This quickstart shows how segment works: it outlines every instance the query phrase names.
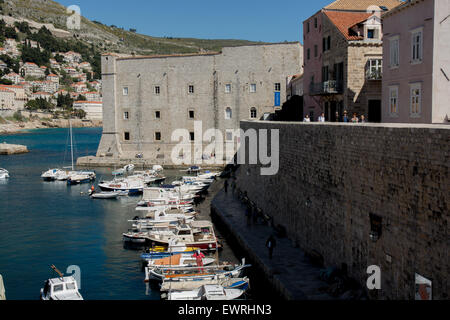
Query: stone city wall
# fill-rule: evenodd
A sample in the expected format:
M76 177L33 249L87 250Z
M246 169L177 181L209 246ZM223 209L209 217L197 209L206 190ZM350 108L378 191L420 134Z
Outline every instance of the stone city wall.
M267 215L273 217L275 225L284 226L289 238L307 252L319 252L327 266L340 266L345 262L349 273L365 287L368 276L366 267L377 264L381 269L381 289L369 292L374 299L415 299L415 273L432 281L433 299L448 299L449 288L448 284L449 266L448 254L449 240L448 230L449 214L449 181L450 127L426 125L289 123L241 121L241 129L279 129L280 149L278 174L271 176L261 176L260 165L240 165L236 173L238 190L247 193L248 198Z

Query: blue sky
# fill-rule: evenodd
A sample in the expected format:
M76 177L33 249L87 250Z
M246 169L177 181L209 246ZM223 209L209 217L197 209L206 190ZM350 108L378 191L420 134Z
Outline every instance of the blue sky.
M333 0L294 0L274 1L262 0L258 1L250 0L193 0L189 1L183 0L156 1L150 0L56 0L64 6L77 5L81 8L81 14L91 20L96 20L108 25L115 25L126 29L135 28L140 33L154 36L189 37L208 39L241 39L266 42L301 41L302 27L302 21L309 17Z

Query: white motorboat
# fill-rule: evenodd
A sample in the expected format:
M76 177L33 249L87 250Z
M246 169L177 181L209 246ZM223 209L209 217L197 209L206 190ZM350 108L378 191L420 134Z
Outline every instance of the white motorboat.
M53 181L58 180L58 176L59 177L63 174L65 174L65 171L61 169L49 169L48 171L44 172L41 176L41 178L45 181Z
M242 296L246 291L242 289L229 288L225 288L220 285L203 285L198 288L193 290L171 291L167 294L167 299L170 300L233 300L238 298Z
M91 190L90 195L90 197L94 199L117 199L120 194L119 192L92 192Z
M174 232L172 231L176 226L176 224L167 222L160 223L156 223L152 225L138 225L133 228L127 232L122 234L124 242L136 244L144 244L149 241L149 232L151 231L160 234L169 233L167 234L171 234Z
M144 186L144 182L140 179L133 179L129 177L128 178L120 179L115 179L112 181L99 183L98 187L103 191L124 191L128 192L129 195L139 194L143 192Z
M9 174L9 173L6 169L0 168L0 180L2 180L6 179L10 177Z
M201 167L197 166L192 166L187 169L181 170L179 171L190 173L197 173L201 171L202 170Z
M161 284L160 290L162 293L162 297L164 297L164 293L174 290L176 291L187 290L194 290L203 285L220 285L225 288L229 288L242 289L247 290L249 287L249 280L247 277L241 278L227 278L213 279L200 280L182 281L163 281Z
M192 194L183 193L170 190L164 188L153 187L149 188L144 188L143 199L142 201L148 202L156 204L174 204L174 202L184 201L187 202L193 202L194 195Z
M56 271L60 276L59 278L54 278L46 280L44 286L40 291L40 300L83 300L83 298L79 292L77 282L73 276L64 277L63 275L56 267L52 266L52 269Z
M159 207L148 208L144 217L140 219L136 219L129 222L132 222L142 224L152 224L160 222L170 222L182 220L186 221L193 220L197 213L194 211L187 212L181 208L172 208L163 206Z
M149 240L159 244L168 245L172 241L177 241L185 243L190 247L197 247L203 250L215 250L217 247L217 240L212 223L209 221L193 221L186 224L178 225L172 234L168 233L164 234L149 233L148 236Z
M87 183L95 180L96 176L95 172L79 171L81 172L77 172L69 177L67 180L67 184L70 185L74 185L78 184Z

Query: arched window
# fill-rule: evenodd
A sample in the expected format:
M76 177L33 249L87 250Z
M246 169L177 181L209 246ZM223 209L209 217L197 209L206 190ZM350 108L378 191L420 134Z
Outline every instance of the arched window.
M229 107L227 107L225 111L225 119L231 119L232 117L232 109Z
M257 109L254 107L253 106L250 110L250 117L253 119L257 118Z

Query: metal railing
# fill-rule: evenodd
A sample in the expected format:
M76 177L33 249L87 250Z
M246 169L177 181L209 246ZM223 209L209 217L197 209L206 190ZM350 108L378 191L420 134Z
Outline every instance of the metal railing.
M343 92L343 88L342 81L334 80L328 80L328 81L317 83L311 83L310 86L310 94L313 95L338 94Z

